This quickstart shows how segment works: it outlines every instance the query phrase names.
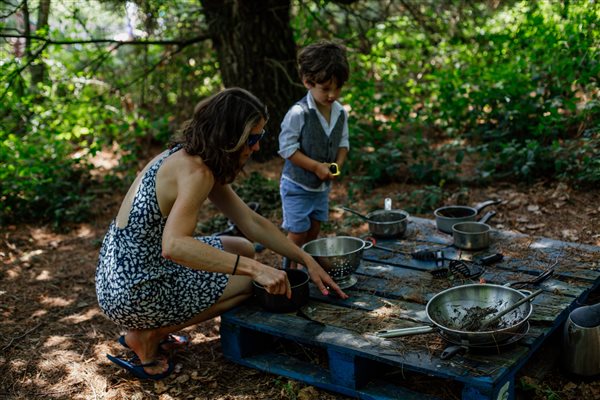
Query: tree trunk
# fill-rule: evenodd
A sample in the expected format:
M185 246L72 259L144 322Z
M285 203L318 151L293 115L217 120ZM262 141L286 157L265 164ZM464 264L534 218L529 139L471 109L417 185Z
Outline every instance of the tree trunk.
M37 24L37 30L44 29L44 36L48 35L47 28L48 30L48 23L50 8L50 0L40 0L38 13ZM41 55L30 67L31 77L31 87L35 90L37 84L44 81L45 77L45 66L43 62Z
M239 86L252 92L269 106L270 119L266 128L269 134L261 141L261 151L253 155L257 161L265 161L277 155L280 124L289 107L304 95L305 89L301 86L296 67L296 47L290 22L290 0L210 0L202 2L205 14L213 39L213 46L217 54L223 83L226 87Z

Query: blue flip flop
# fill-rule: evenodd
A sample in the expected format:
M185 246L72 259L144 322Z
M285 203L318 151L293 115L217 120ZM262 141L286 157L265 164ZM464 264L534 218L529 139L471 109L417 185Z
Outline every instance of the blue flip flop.
M168 377L172 373L174 369L174 365L171 359L168 360L168 368L165 372L157 374L149 374L143 369L146 367L158 365L158 361L154 361L146 363L141 363L138 357L135 356L128 360L124 360L120 358L107 354L107 358L118 366L124 368L135 376L140 379L160 380Z
M185 336L169 334L167 337L159 342L159 345L162 350L166 350L162 346L170 346L174 348L179 347L186 348L189 344L189 338ZM125 348L130 349L126 342L124 335L119 337L118 342Z

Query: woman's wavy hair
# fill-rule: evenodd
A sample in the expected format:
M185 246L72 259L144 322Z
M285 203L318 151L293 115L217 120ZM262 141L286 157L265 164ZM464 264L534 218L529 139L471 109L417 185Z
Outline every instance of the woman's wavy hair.
M170 149L181 144L188 154L199 156L211 170L218 183L225 184L233 182L240 169L240 155L247 141L252 129L263 119L268 120L269 116L266 106L258 98L248 91L237 87L233 87L224 90L203 100L196 105L192 119L185 122L181 130L170 142Z

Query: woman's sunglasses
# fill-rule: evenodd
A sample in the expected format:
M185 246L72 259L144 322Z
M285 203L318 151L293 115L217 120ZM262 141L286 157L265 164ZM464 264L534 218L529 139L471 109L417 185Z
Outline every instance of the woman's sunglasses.
M265 134L266 133L264 129L258 134L250 134L248 137L248 142L247 140L248 147L252 147L262 139Z

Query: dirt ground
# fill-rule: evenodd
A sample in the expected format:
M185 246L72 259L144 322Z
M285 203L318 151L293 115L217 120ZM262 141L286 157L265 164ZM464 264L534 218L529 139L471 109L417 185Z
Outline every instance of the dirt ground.
M122 193L113 193L99 198L95 219L83 224L72 226L68 233L55 233L48 226L20 225L2 227L0 241L0 313L0 399L259 399L344 399L348 397L326 392L293 380L264 373L234 364L224 359L220 347L218 318L184 331L192 339L190 348L176 357L176 372L162 382L139 381L107 360L106 354L121 354L123 350L116 341L121 330L104 317L97 305L94 286L94 275L100 242L110 221L116 213ZM495 228L513 230L533 235L600 246L600 205L597 201L600 189L585 192L576 190L562 183L539 183L532 186L505 184L494 187L472 189L467 195L469 204L497 197L504 200L492 224ZM570 377L561 372L559 359L560 345L559 338L552 338L523 369L517 378L519 385L517 396L521 399L600 399L600 381ZM395 193L410 192L416 188L403 185L390 185L368 193L352 203L352 208L365 212L369 211L373 200ZM251 164L248 171L257 170L269 177L277 180L281 163L276 160L265 164ZM347 185L343 180L335 186L332 203L347 204ZM340 212L332 211L329 235L339 227L344 216ZM267 249L257 257L268 263L279 263L279 258ZM363 225L352 228L351 234L363 234L367 228ZM202 217L207 219L216 211L208 206ZM443 397L453 399L461 395L444 392ZM449 204L456 200L450 197L444 201Z

